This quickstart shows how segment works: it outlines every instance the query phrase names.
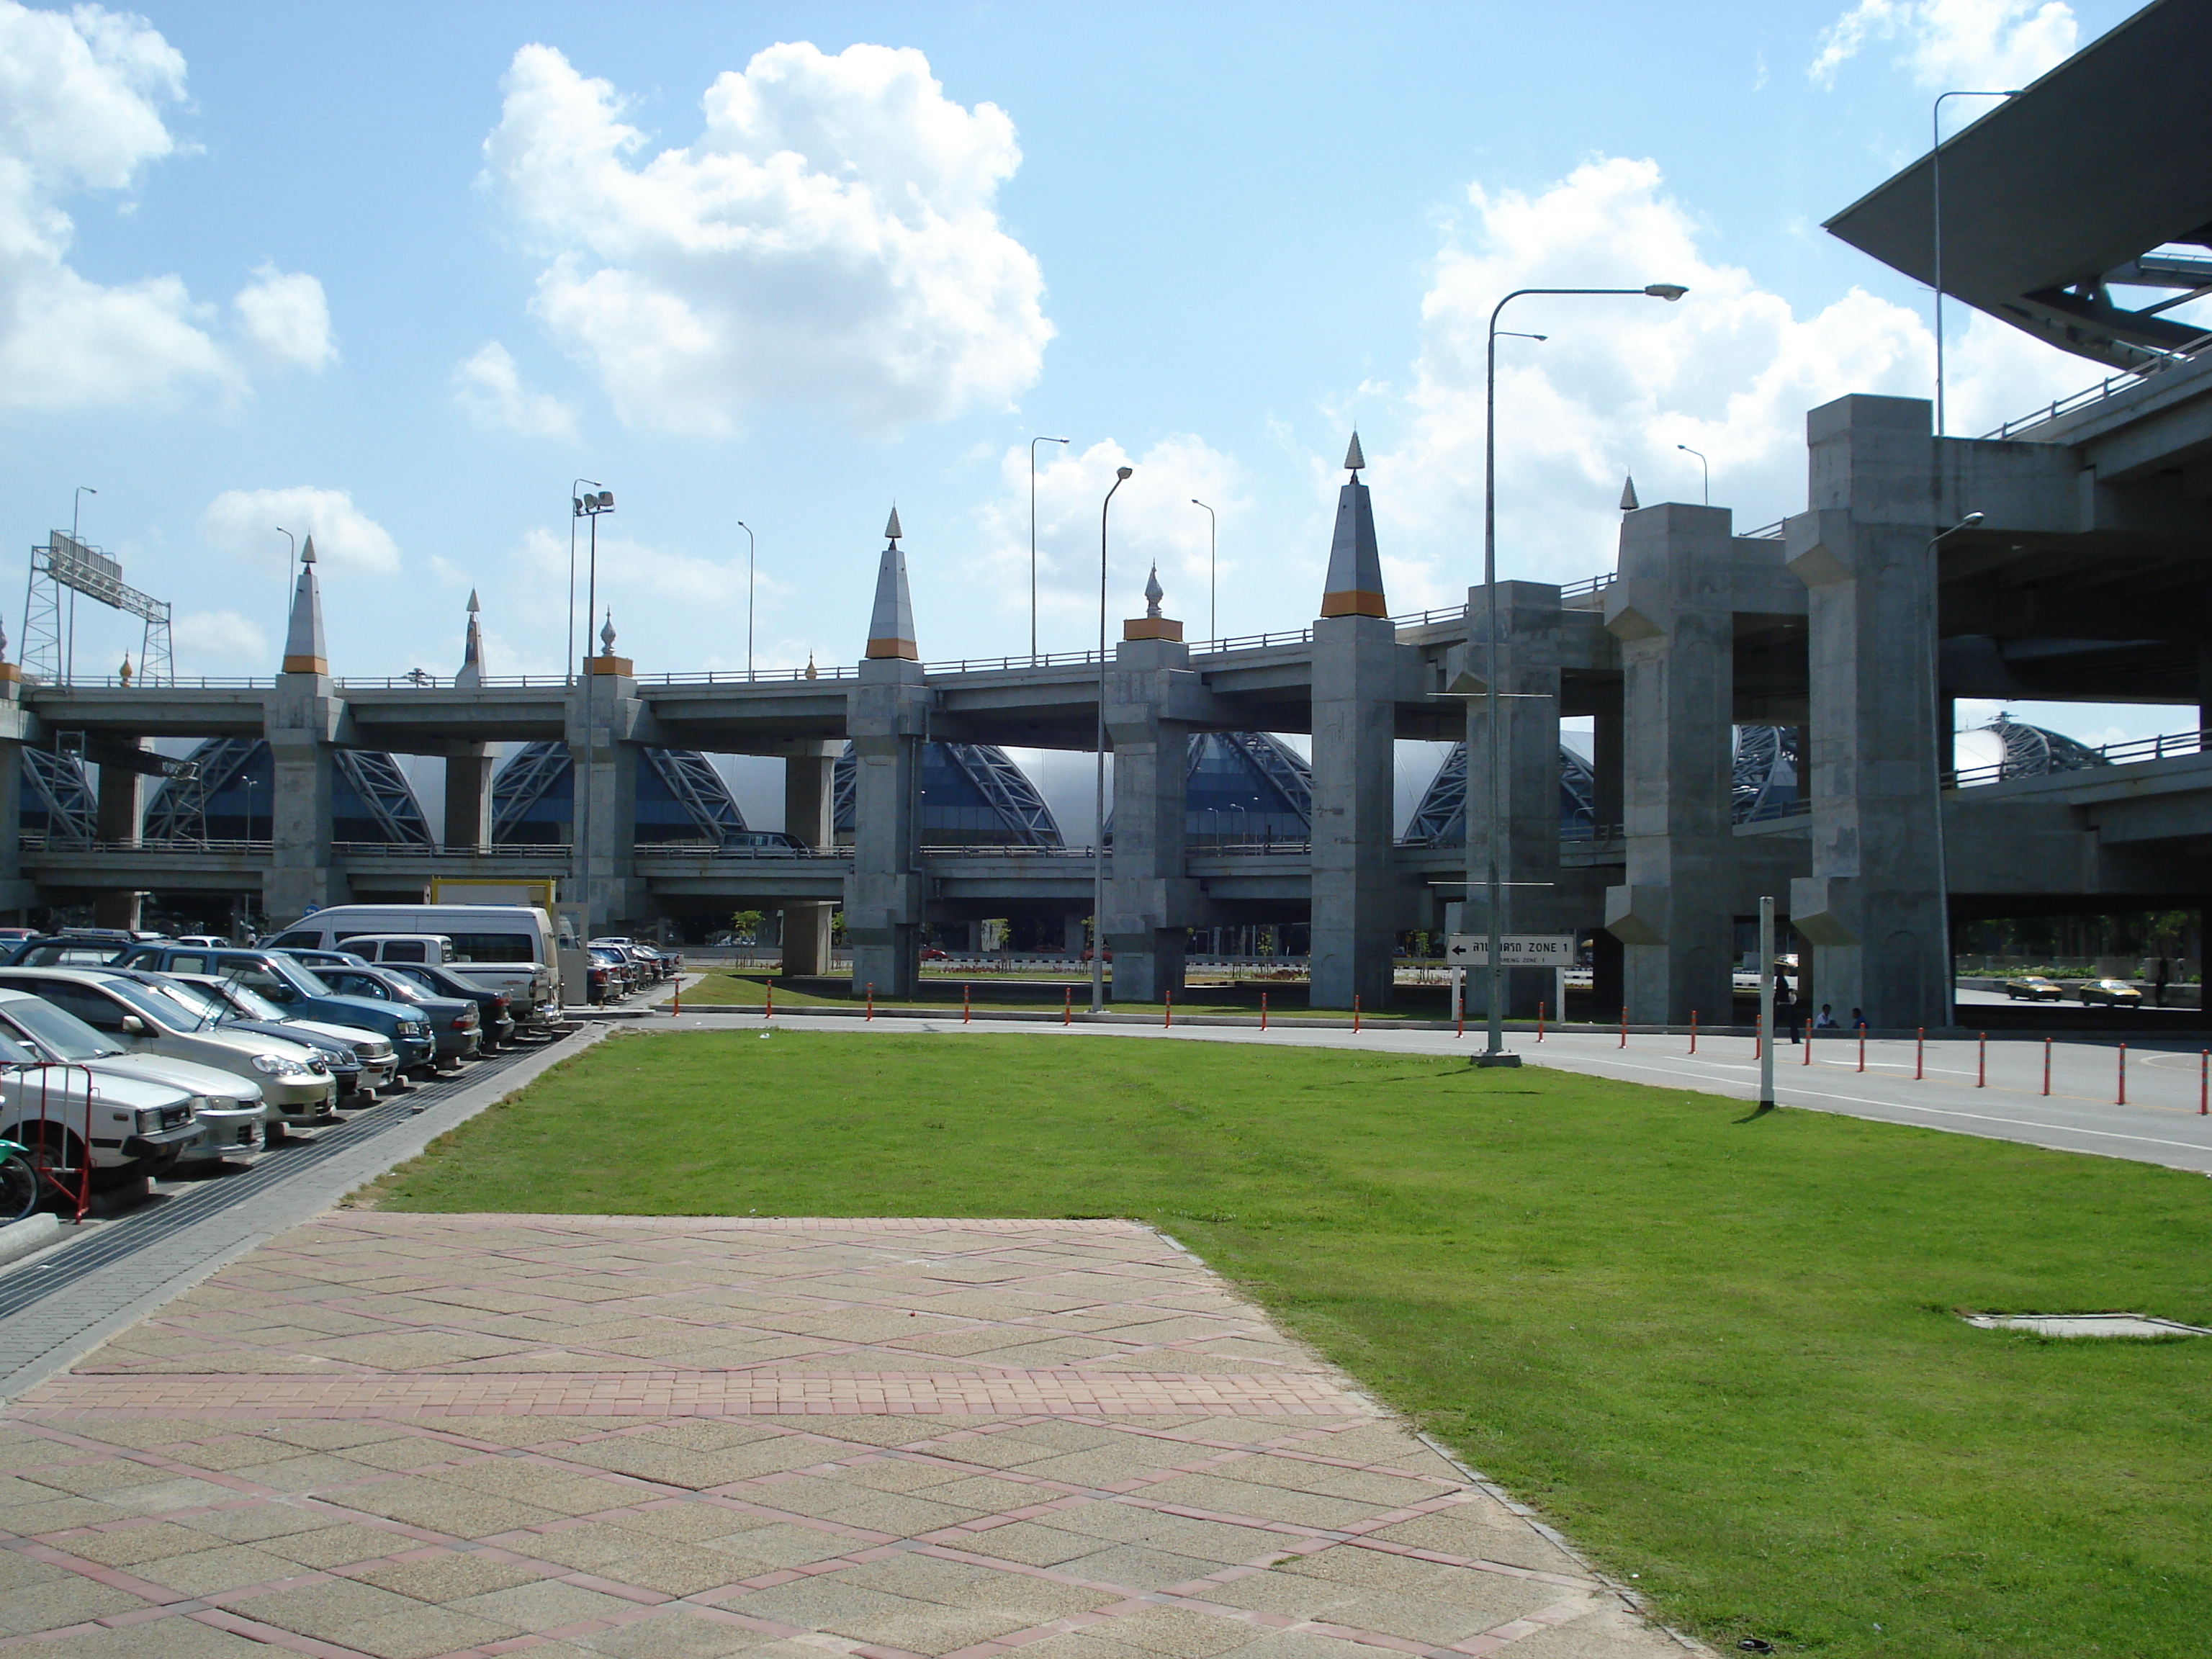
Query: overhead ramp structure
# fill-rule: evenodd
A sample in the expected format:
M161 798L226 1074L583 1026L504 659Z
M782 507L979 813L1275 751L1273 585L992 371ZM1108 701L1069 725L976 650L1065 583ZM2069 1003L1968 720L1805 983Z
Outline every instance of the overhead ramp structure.
M2206 326L2168 313L2212 290L2212 145L2207 145L2206 102L2212 98L2212 0L2157 0L1943 143L1936 156L1923 156L1825 223L1830 232L1904 275L1932 286L1936 273L1936 203L1940 167L1942 287L1947 294L2049 343L2118 368L2142 369L2204 343Z

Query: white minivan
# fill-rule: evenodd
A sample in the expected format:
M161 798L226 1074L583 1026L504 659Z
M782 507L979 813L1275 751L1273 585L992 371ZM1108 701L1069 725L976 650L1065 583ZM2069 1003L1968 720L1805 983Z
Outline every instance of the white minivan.
M544 908L512 905L428 905L349 904L314 911L263 945L264 949L348 951L354 939L383 939L393 935L435 936L452 941L450 968L467 977L514 995L534 1008L533 1020L544 1022L557 1018L563 1002L560 976L561 948L575 946Z

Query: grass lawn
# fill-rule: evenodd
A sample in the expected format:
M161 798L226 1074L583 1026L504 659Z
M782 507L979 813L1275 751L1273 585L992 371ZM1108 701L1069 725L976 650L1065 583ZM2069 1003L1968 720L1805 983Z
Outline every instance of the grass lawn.
M701 1008L763 1006L771 980L776 1006L862 1006L866 997L852 995L844 981L815 977L794 981L763 971L708 971L683 994L685 1004ZM1265 991L1271 1012L1302 1016L1310 1012L1306 981L1256 982L1194 987L1175 998L1176 1013L1257 1015ZM1088 982L1068 987L981 977L969 982L973 1008L1059 1012L1068 995L1079 1012L1088 1008ZM1397 1007L1364 1012L1362 1020L1437 1020L1449 1018L1449 994L1447 987L1397 987ZM902 1001L878 996L878 1006L960 1007L963 982L957 978L925 978L919 996ZM1163 1013L1161 1003L1112 1002L1115 1012ZM1326 1010L1330 1018L1345 1018L1347 1010Z
M1534 1504L1680 1622L1727 1648L1745 1634L1820 1655L2203 1655L2212 1639L2212 1339L2067 1342L1972 1330L1952 1310L2133 1310L2212 1325L2212 1182L2161 1169L1790 1110L1752 1118L1740 1103L1532 1069L1483 1072L1425 1058L1088 1039L847 1036L785 1030L618 1036L557 1069L380 1183L386 1207L452 1211L1142 1218L1180 1237L1373 1389Z

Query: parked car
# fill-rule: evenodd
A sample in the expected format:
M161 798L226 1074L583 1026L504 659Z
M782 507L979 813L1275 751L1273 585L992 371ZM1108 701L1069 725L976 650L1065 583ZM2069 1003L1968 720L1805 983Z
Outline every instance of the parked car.
M102 1063L117 1052L73 1019L58 1039L63 1048L79 1052L65 1063L45 1045L28 1039L26 1027L43 1015L67 1017L34 996L0 988L0 1136L25 1146L58 1178L82 1170L88 1139L93 1185L103 1186L168 1170L205 1132L198 1121L193 1091L152 1073L107 1069ZM15 1022L24 1004L34 1012L23 1024Z
M177 937L174 942L185 945L195 945L210 948L229 948L234 942L223 936L215 935L182 935Z
M2104 1006L2116 1008L2139 1009L2142 1002L2142 993L2133 986L2117 979L2101 978L2084 982L2077 988L2076 996L2083 1006Z
M601 938L588 941L592 949L610 951L629 965L634 986L640 987L660 981L665 975L662 959L651 949L624 939Z
M435 1044L434 1063L448 1061L457 1065L477 1057L481 1045L482 1017L475 1001L435 994L392 969L367 966L325 968L315 974L335 992L356 999L381 1000L416 1010L430 1028Z
M111 964L137 943L135 934L121 929L70 928L33 936L18 943L5 957L5 966L100 966Z
M636 970L629 959L612 949L603 947L587 947L586 953L592 965L594 1002L623 1000L636 989Z
M2029 975L2006 981L2002 988L2008 1000L2059 1000L2063 997L2063 988L2055 981L2040 975Z
M474 1002L478 1010L483 1048L488 1050L512 1042L518 1027L509 1010L510 1000L505 993L477 984L450 969L427 963L390 962L381 965L385 973L406 978L434 996Z
M416 1008L397 1006L387 1000L341 996L312 972L288 957L260 950L238 949L222 951L170 945L142 946L128 953L121 965L167 973L212 975L240 984L282 1008L288 1016L374 1030L393 1045L398 1073L407 1075L429 1065L435 1053L433 1035L427 1018Z
M313 970L339 967L364 967L373 965L368 958L353 952L271 946L273 952L287 956Z
M185 997L195 1012L222 1028L256 1031L319 1048L338 1083L339 1105L366 1105L394 1080L398 1060L392 1044L370 1030L290 1018L283 1009L235 981L209 975L163 975L137 969L117 970Z
M562 988L561 951L577 948L577 940L543 908L531 906L458 904L422 905L354 904L331 907L307 915L270 943L289 948L349 949L354 937L435 936L451 940L454 954L451 965L517 998L526 986L544 1025L556 1022L568 994L580 994L582 988Z
M227 1032L202 1025L178 1002L118 974L95 969L11 968L0 969L0 986L32 994L70 1013L122 1049L189 1061L254 1085L259 1089L270 1131L280 1134L289 1127L319 1127L336 1121L336 1083L320 1054L305 1045L256 1033Z

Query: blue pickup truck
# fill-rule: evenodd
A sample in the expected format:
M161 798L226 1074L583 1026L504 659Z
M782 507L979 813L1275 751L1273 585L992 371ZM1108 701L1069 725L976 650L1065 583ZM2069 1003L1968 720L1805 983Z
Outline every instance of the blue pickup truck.
M311 970L278 953L240 948L217 949L151 942L131 947L113 965L167 973L209 975L234 981L282 1007L289 1016L374 1031L392 1042L400 1074L428 1071L434 1064L435 1037L428 1022L410 1005L337 994Z

